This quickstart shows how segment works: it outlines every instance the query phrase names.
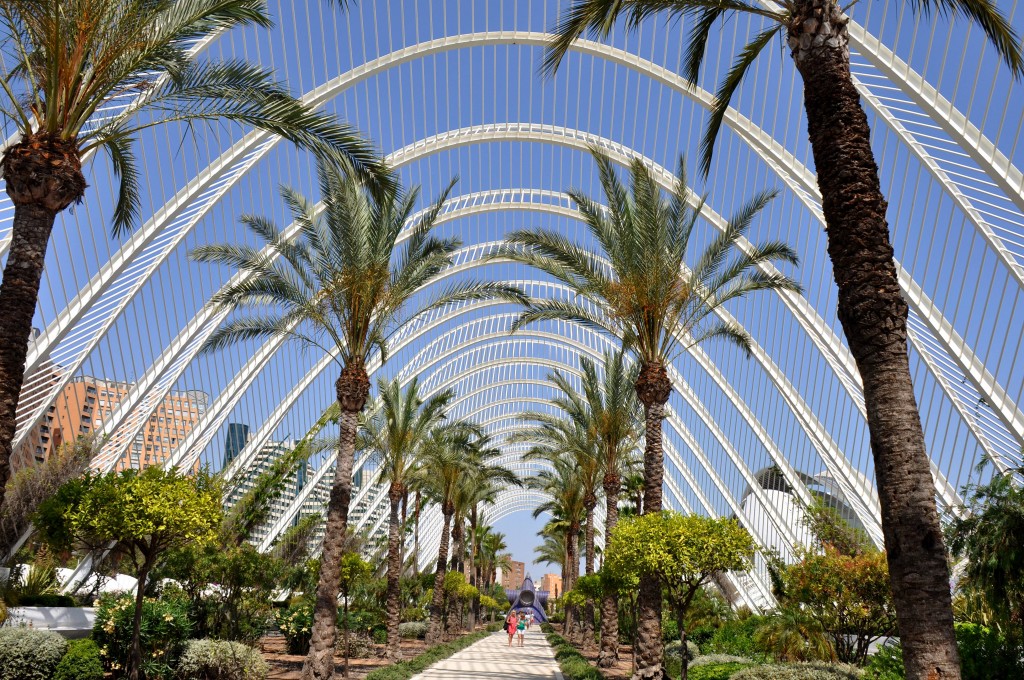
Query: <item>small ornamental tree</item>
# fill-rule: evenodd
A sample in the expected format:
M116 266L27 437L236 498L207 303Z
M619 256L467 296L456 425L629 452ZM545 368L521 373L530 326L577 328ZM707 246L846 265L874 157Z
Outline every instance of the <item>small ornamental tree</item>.
M343 643L344 655L343 677L348 677L349 669L350 646L349 641L350 624L349 617L349 605L351 592L360 582L368 578L372 572L372 567L355 552L345 552L342 557L340 564L339 591L343 599Z
M56 548L64 550L83 545L94 549L113 543L116 550L131 560L138 576L131 649L127 674L130 680L139 680L141 673L140 631L143 600L147 578L160 556L170 549L191 545L203 545L215 539L222 518L220 485L203 470L193 476L183 475L175 469L165 470L159 467L150 467L142 471L130 470L72 480L60 488L54 496L43 503L34 520L44 539Z
M715 573L726 571L744 571L749 569L755 546L750 534L734 520L664 511L660 513L622 519L613 532L605 557L605 565L616 573L625 573L632 567L639 577L654 575L660 582L677 615L682 650L686 648L686 614L698 590L710 582ZM683 653L681 677L686 680L688 672L688 656Z

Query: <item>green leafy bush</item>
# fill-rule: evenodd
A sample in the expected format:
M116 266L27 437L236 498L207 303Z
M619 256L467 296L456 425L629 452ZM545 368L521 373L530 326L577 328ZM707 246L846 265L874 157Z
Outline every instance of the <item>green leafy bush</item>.
M0 629L0 680L51 680L59 663L67 650L67 642L58 634L47 631L16 627Z
M68 645L68 649L56 668L53 680L104 680L104 671L100 657L98 645L91 639L72 640Z
M721 663L717 664L712 664L696 666L690 666L688 673L688 680L729 680L733 674L750 666L748 663Z
M756 631L767 622L767 618L762 616L754 615L741 620L733 620L724 622L716 631L709 642L702 648L705 653L711 653L726 654L747 657L757 660L765 658L764 651L756 641L755 636Z
M172 669L192 632L192 624L188 614L188 600L175 594L156 599L146 598L143 603L140 636L143 657L142 668L147 680L171 678ZM100 648L100 655L105 667L119 678L124 672L130 655L135 599L130 593L114 596L105 596L100 599L93 631L93 639Z
M962 680L1016 680L1024 676L1024 649L995 629L971 623L956 623L955 630L961 661ZM881 649L868 660L866 680L903 680L905 676L901 646L897 644Z
M426 621L428 617L426 611L423 607L413 606L404 608L401 613L401 620L404 622L415 622Z
M855 667L842 664L833 664L818 662L809 663L773 664L748 667L730 676L730 680L859 680L863 675L863 671Z
M205 639L189 641L178 665L177 676L180 680L265 680L269 672L269 667L258 651L238 642Z
M680 659L681 641L677 639L666 643L664 650L665 657L672 657L676 659ZM689 640L687 640L688 657L691 662L695 659L700 656L700 649L696 644Z
M428 667L450 656L487 636L488 632L477 632L462 637L456 640L431 647L421 654L408 661L399 662L392 665L376 669L367 675L365 680L408 680Z
M421 621L405 622L399 624L399 636L404 639L420 639L424 638L428 627L428 623Z
M347 656L350 658L368 658L373 655L374 651L373 641L369 635L360 632L354 633L350 632L348 636L348 652ZM344 631L339 630L336 649L339 654L345 655L345 638Z
M41 594L25 594L19 595L17 603L19 607L74 607L76 603L73 597L56 593L43 593Z

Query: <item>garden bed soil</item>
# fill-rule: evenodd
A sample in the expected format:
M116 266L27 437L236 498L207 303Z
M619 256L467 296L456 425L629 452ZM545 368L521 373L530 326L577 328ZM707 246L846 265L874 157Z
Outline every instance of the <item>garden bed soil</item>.
M286 652L284 637L278 636L264 636L260 641L259 649L270 667L269 680L299 680L306 655L291 655ZM367 658L353 658L349 660L349 679L360 680L377 668L388 665L389 661L383 657L385 646L381 644L374 644L374 654ZM403 640L399 643L403 659L408 660L424 652L427 648L423 640ZM335 653L336 677L342 678L343 656Z

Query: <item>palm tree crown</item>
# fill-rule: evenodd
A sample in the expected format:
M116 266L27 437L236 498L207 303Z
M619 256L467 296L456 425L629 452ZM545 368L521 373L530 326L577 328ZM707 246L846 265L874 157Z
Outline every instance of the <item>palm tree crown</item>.
M397 188L386 188L379 198L354 178L322 163L318 167L323 210L293 190L282 188L282 194L300 231L299 239L291 242L278 227L264 217L245 215L241 221L268 245L268 250L258 251L243 245L212 245L199 247L191 253L195 260L227 264L250 275L223 288L212 300L225 306L266 308L267 312L237 318L221 326L203 345L207 351L254 338L281 335L330 353L341 367L357 364L364 367L372 349L376 348L387 359L387 336L407 320L402 314L407 302L451 264L452 255L461 245L459 238L438 238L430 235L455 180L420 219L404 235L419 193L415 189L403 195ZM516 301L524 298L516 288L499 283L464 281L447 286L415 313L457 301L501 296ZM406 244L400 255L396 251L403 240Z
M759 266L775 262L797 263L797 255L785 244L771 240L742 252L735 246L775 192L759 192L727 224L724 230L711 242L691 269L686 262L690 238L702 208L702 200L691 206L682 159L671 196L666 201L652 172L639 158L630 163L630 191L623 185L607 156L595 149L593 153L608 205L607 210L577 189L568 193L607 260L557 234L546 230L512 232L498 255L536 267L583 295L593 306L555 300L533 300L514 327L549 319L567 319L617 335L638 357L642 366L664 366L679 351L713 337L723 337L747 349L750 341L745 331L735 324L718 320L714 311L727 302L758 290L775 289L799 290L796 282L779 273L764 273Z
M80 169L82 156L105 149L121 182L113 220L115 233L130 228L140 216L140 188L133 147L139 133L160 123L229 121L268 130L354 170L365 179L390 181L385 167L353 129L324 114L316 113L290 95L285 86L275 81L271 72L239 60L198 62L188 50L196 42L232 28L249 25L271 27L264 0L77 0L70 6L58 0L6 0L0 4L0 24L11 47L6 54L17 58L11 68L0 75L0 111L17 125L25 143L47 140L76 158L74 165ZM6 181L21 185L20 168L33 157L31 144L26 148L17 145L5 152L3 172ZM85 189L84 178L70 178L70 183L50 199L58 211L80 198ZM136 94L133 104L123 106L125 94Z

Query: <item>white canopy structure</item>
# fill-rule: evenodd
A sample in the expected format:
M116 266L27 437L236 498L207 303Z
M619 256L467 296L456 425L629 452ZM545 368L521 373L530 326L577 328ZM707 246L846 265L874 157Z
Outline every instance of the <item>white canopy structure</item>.
M455 174L460 177L437 229L464 241L447 281L467 277L511 280L536 297L565 298L572 293L528 267L485 259L511 230L542 226L582 239L583 226L564 191L575 187L601 198L588 148L598 147L620 163L641 155L667 188L682 153L698 194L708 196L698 241L709 239L754 191L775 187L780 193L751 228L751 240L781 239L797 250L802 264L792 272L804 293L769 293L730 303L722 314L745 327L756 342L749 360L733 347L712 343L692 350L674 362L666 431L666 504L681 510L737 517L759 541L785 550L804 535L794 508L816 496L834 500L880 544L879 512L860 379L836 319L835 294L803 113L800 81L782 45L759 58L729 111L708 180L694 172L697 146L717 82L758 25L745 17L712 36L710 57L698 84L680 77L686 26L652 17L630 36L618 30L604 43L579 40L555 78L538 75L547 33L566 4L562 1L383 0L357 3L345 11L320 0L269 0L276 27L234 31L193 46L199 54L245 58L275 69L303 99L341 116L375 140L406 186L421 185L424 198L435 197ZM140 141L144 221L129 238L110 236L113 178L104 160L89 166L86 202L58 218L45 272L15 445L26 447L66 387L91 375L126 386L123 395L97 407L90 428L106 437L96 468L145 457L145 425L162 414L169 393L197 395L197 416L167 443L166 465L222 467L236 486L254 473L267 447L305 434L333 399L336 369L329 357L273 340L200 356L199 346L228 315L208 301L236 272L188 260L188 251L205 243L252 241L237 219L246 212L288 224L289 214L276 190L286 184L317 200L314 160L268 133L221 127L188 130L172 125L146 131ZM1024 331L1024 152L1020 143L1024 94L975 28L911 14L906 3L857 4L849 29L854 73L872 126L903 292L910 306L911 364L940 506L949 512L983 455L1003 470L1021 466L1024 441L1022 335ZM578 373L580 357L598 358L615 340L573 324L550 321L510 335L517 308L506 303L474 301L421 315L392 338L388 362L372 362L372 379L419 376L428 394L451 387L458 396L451 413L474 418L503 446L501 462L526 475L535 463L522 461L523 445L504 443L522 409L547 409L549 372ZM330 452L311 458L303 478L259 535L264 550L301 515L320 511L334 474ZM386 495L362 458L353 513L358 530L384 531ZM489 520L532 508L543 499L535 492L512 488L499 497ZM755 607L771 596L761 567L736 587ZM8 247L13 206L0 195L0 258ZM440 529L439 514L429 512L422 530L426 556ZM1024 10L1006 1L1014 26L1024 27Z

